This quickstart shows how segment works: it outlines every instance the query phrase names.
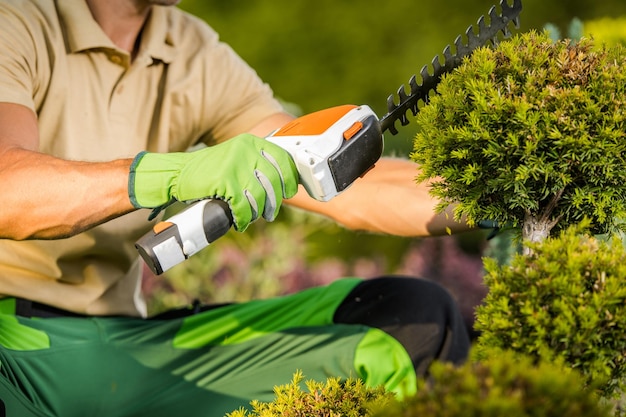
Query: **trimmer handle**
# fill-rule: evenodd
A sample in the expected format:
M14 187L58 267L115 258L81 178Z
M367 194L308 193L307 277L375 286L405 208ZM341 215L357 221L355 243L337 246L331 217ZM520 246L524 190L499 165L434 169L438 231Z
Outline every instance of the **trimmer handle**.
M233 224L233 218L228 204L222 200L212 199L206 199L193 204L166 220L158 223L147 233L136 242L135 246L142 257L153 273L159 275L196 253L225 234ZM197 227L201 223L203 227Z

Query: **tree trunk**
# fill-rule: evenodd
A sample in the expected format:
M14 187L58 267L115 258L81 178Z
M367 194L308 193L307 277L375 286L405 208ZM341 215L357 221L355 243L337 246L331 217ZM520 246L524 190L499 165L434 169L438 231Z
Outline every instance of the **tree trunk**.
M530 213L526 213L525 216L522 227L522 241L525 242L541 242L549 236L551 230L554 225L554 222L548 220L543 216L535 216ZM523 255L529 255L533 252L524 242L523 245Z
M525 214L522 226L522 231L523 255L530 255L533 251L526 246L526 242L538 243L543 241L549 236L552 229L562 217L561 214L555 218L552 218L552 214L562 196L564 189L561 189L553 195L548 204L542 209L540 214L536 215L527 210Z

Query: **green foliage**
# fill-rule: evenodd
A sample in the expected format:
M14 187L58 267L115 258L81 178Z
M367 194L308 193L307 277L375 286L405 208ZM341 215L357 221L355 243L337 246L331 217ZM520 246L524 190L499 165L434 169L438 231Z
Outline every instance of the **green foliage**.
M618 394L626 377L626 251L618 236L603 241L581 232L589 224L584 221L581 226L571 227L539 244L532 244L533 254L528 256L516 255L509 266L498 266L493 259L485 259L485 282L490 290L484 302L476 311L476 329L481 332L474 353L478 360L493 354L493 349L509 349L538 359L559 362L580 371L589 387L597 387L605 398Z
M394 394L385 391L383 387L375 388L367 387L359 378L351 378L343 381L338 378L330 378L324 383L310 380L305 382L307 391L302 390L303 375L299 371L294 374L293 379L290 384L279 386L274 389L276 398L273 402L265 403L258 401L251 401L252 411L241 409L228 414L227 417L365 417L371 416L371 410L382 408L394 400Z
M422 165L419 181L436 178L431 193L442 199L439 209L456 202L455 218L466 215L470 223L488 219L515 226L530 224L529 219L541 223L548 232L555 225L557 231L586 217L591 218L596 232L605 232L616 227L616 219L626 214L626 99L626 74L624 49L620 47L594 49L592 40L552 42L546 34L531 31L500 43L497 48L481 48L441 82L438 92L417 116L419 131L415 139L412 159Z
M481 15L486 14L491 6L499 4L499 0L447 0L445 9L437 2L416 2L412 0L397 0L386 2L378 0L362 0L357 3L328 0L319 0L314 3L285 0L263 1L181 0L180 7L203 18L221 34L273 87L279 96L296 103L304 109L305 113L344 103L368 104L381 114L386 110L385 99L437 54L438 54ZM541 0L523 0L522 29L539 28L549 21L559 25L567 25L575 15L584 21L601 16L613 16L626 13L626 4L621 0L555 0L548 2Z
M626 17L605 17L586 21L584 24L584 32L586 36L594 38L598 44L614 45L621 44L626 46Z
M489 358L482 362L468 363L461 367L438 363L432 365L428 381L421 381L417 394L401 403L396 403L377 413L375 417L520 417L540 416L545 417L594 417L609 416L608 408L600 405L596 396L582 387L582 378L574 371L553 364L545 363L534 364L533 360L510 352L502 352L497 355Z

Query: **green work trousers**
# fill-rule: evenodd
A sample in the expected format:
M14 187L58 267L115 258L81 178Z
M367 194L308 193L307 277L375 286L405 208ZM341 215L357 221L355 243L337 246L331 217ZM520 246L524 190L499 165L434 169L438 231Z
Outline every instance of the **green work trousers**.
M146 319L119 317L80 317L30 318L0 313L0 398L5 415L10 417L51 416L65 417L180 416L222 416L241 407L248 407L251 400L270 401L274 399L273 387L289 383L297 370L301 370L306 379L324 380L329 377L360 377L370 386L382 385L402 396L415 392L416 364L406 347L388 332L366 324L336 322L336 312L362 281L355 279L343 279L328 285L277 298L227 305L184 317L161 319Z

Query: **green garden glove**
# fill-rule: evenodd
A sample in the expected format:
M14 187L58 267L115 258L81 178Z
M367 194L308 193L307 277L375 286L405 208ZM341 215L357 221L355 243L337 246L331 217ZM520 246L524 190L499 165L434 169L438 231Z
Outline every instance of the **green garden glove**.
M280 208L283 198L293 197L297 191L299 177L294 163L289 153L280 147L263 139L250 134L243 134L223 143L192 152L164 153L155 153L143 152L137 155L131 165L129 180L129 196L132 203L136 208L158 208L168 204L174 199L183 202L211 198L221 199L229 204L233 217L236 230L243 231L261 215L268 221L274 220Z

